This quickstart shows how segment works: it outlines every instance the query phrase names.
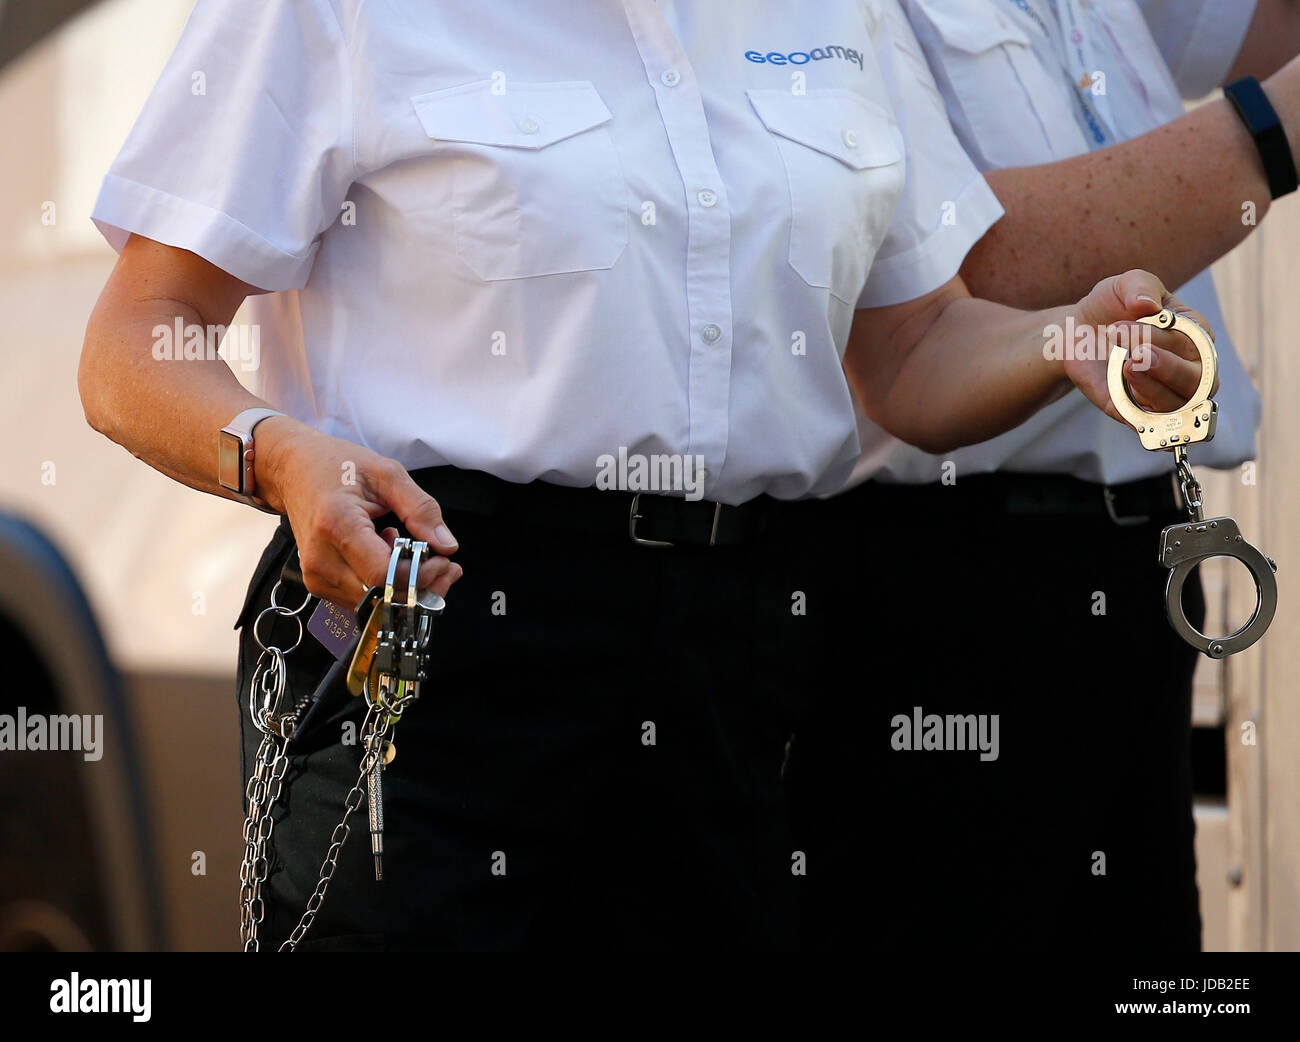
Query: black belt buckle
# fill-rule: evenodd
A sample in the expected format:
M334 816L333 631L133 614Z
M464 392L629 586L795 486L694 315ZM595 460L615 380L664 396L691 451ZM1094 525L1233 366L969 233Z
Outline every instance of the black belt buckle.
M664 549L673 548L677 545L670 541L650 539L640 536L637 531L638 522L645 518L639 511L641 493L635 493L630 504L628 526L629 536L632 542L639 546ZM712 546L716 545L719 523L723 504L717 501L714 505L713 518L707 545Z

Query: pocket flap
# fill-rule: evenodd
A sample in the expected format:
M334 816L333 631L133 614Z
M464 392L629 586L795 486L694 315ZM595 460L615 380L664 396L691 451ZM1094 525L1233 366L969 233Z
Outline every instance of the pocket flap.
M425 132L435 140L454 141L528 149L539 149L610 121L612 116L590 81L531 83L508 82L501 93L494 92L492 80L482 80L412 97L411 101Z
M1023 29L1004 13L985 10L982 5L974 5L980 8L972 12L969 0L915 0L924 15L947 45L969 54L980 54L1004 44L1030 45L1029 37Z
M748 89L747 94L757 114L769 131L826 154L854 169L863 169L889 165L904 159L904 143L892 113L847 89L812 90L799 96L786 89Z

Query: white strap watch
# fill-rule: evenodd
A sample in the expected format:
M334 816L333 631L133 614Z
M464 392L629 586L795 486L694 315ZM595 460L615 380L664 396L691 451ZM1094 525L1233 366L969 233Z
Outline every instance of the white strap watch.
M276 410L258 407L243 410L218 432L218 483L243 501L268 513L275 513L265 502L257 497L254 476L254 428L265 418L286 415Z

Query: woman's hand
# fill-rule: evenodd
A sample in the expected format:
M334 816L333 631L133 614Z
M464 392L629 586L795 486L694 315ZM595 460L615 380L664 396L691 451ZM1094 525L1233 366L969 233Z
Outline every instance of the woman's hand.
M1079 357L1067 347L1064 365L1067 376L1088 398L1111 417L1124 423L1111 400L1107 380L1108 357L1112 346L1118 343L1130 348L1130 356L1123 368L1135 404L1150 412L1172 412L1183 406L1197 389L1202 375L1198 352L1192 342L1180 333L1137 323L1136 319L1158 313L1164 307L1197 323L1213 338L1214 331L1202 314L1184 305L1168 291L1154 274L1136 269L1103 280L1077 305L1075 317L1076 328L1091 327L1101 348L1093 357Z
M894 305L856 311L844 359L845 372L868 417L895 436L931 454L942 455L960 447L985 441L1017 426L1076 386L1105 413L1123 423L1110 400L1106 374L1111 344L1121 329L1132 344L1149 342L1154 350L1140 352L1125 367L1137 404L1152 411L1169 411L1182 405L1196 389L1200 378L1199 358L1191 341L1181 334L1135 323L1165 306L1191 317L1213 335L1202 316L1170 296L1157 276L1136 270L1101 281L1080 303L1038 311L1023 311L972 297L959 276L924 297Z
M428 542L435 553L421 563L418 586L444 596L463 571L446 557L458 547L436 501L416 485L402 465L352 443L325 435L289 417L271 417L258 424L255 464L258 493L273 509L287 513L296 538L304 582L311 593L351 609L367 588L385 582L395 528L376 533L373 520L391 511L399 517L413 538Z

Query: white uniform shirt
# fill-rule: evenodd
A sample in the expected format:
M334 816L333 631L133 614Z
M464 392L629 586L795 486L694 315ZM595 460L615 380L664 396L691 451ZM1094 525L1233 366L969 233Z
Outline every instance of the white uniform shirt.
M1238 54L1256 10L1257 0L1137 0L1151 32L1183 97L1193 99L1203 97L1225 81Z
M904 0L904 6L941 90L959 140L982 170L1050 163L1137 136L1184 114L1179 92L1134 0ZM1071 474L1086 480L1118 483L1168 472L1171 464L1168 454L1143 451L1133 430L1107 418L1075 390L1008 434L940 457L927 455L894 439L859 415L864 450L850 483L868 479L914 483L940 480L944 460L954 460L957 476L996 471ZM1203 312L1215 330L1220 376L1219 419L1215 440L1192 449L1193 463L1229 468L1253 456L1260 401L1230 341L1209 270L1176 291L1183 301ZM1240 48L1249 12L1234 35L1200 40L1182 63L1190 84L1193 56L1221 79ZM1224 8L1225 0L1202 0L1181 4L1181 17L1196 25L1200 12ZM1098 70L1106 75L1104 96L1078 90L1071 85Z
M592 485L603 457L626 453L700 459L705 497L735 504L764 492L787 498L839 488L858 456L854 411L840 362L855 307L903 302L942 286L1002 209L953 136L915 40L892 0L728 4L618 0L547 4L514 0L381 4L359 0L202 0L103 186L93 217L117 249L131 232L193 251L254 286L277 292L257 298L264 397L297 418L414 467L447 464L486 471L508 480ZM955 225L942 219L949 201L963 214Z

